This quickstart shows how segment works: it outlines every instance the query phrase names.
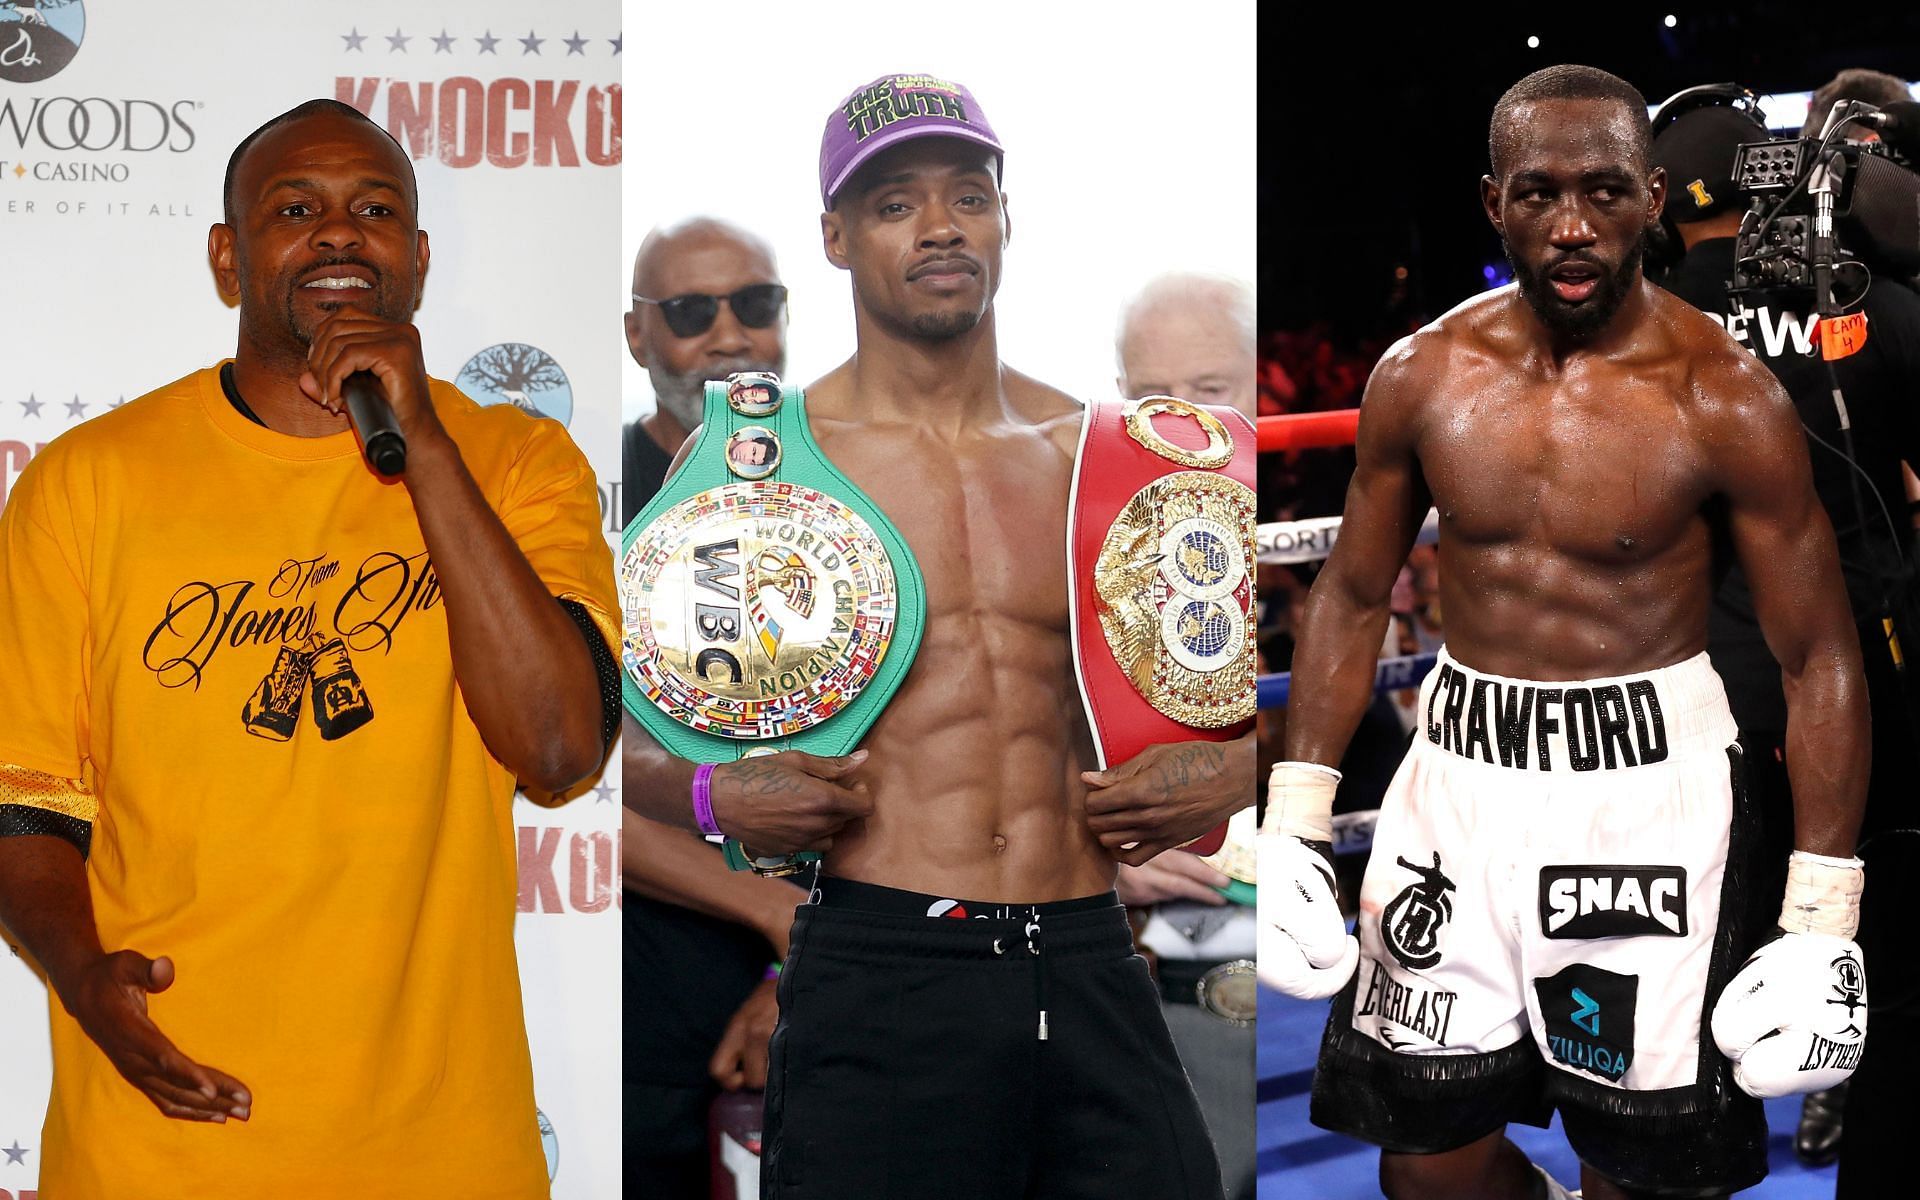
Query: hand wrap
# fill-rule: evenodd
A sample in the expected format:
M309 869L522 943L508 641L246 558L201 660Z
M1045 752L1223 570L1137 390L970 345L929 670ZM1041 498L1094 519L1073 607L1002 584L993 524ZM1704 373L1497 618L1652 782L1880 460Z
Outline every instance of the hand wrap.
M1274 765L1270 777L1266 822L1258 840L1259 978L1269 986L1296 998L1319 999L1336 993L1352 975L1359 958L1358 942L1348 932L1336 901L1331 848L1331 811L1340 772L1317 764L1286 762Z
M1791 859L1778 936L1760 947L1734 976L1715 1005L1710 1023L1716 1045L1733 1062L1735 1082L1750 1095L1761 1098L1828 1089L1848 1078L1859 1064L1867 1026L1866 989L1860 950L1854 941L1864 876L1860 859L1839 859L1795 851Z

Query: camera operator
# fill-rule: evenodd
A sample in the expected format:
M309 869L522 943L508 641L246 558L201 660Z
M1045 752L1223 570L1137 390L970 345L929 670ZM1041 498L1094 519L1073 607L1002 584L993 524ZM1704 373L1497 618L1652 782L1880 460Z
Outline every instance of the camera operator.
M1869 864L1858 940L1871 967L1868 992L1876 1033L1850 1086L1838 1197L1868 1194L1873 1179L1899 1177L1907 1159L1899 1115L1920 1055L1913 1017L1920 1014L1920 976L1904 936L1909 913L1920 911L1920 843L1913 792L1920 765L1910 690L1894 656L1920 654L1920 630L1906 616L1911 558L1900 463L1920 465L1920 299L1889 270L1872 272L1857 267L1836 272L1834 290L1845 311L1867 313L1867 340L1857 352L1834 362L1832 381L1822 360L1815 301L1811 288L1730 296L1737 235L1748 199L1736 191L1732 175L1738 145L1770 140L1766 128L1741 108L1718 106L1687 111L1654 139L1653 162L1669 172L1667 215L1686 252L1662 282L1668 289L1714 318L1772 371L1792 398L1806 430L1817 493L1835 529L1861 644L1872 709L1872 775L1860 854ZM1784 759L1786 712L1779 669L1761 635L1746 577L1733 565L1718 590L1710 617L1710 655L1723 678L1746 751L1747 785L1764 832L1760 863L1783 862L1791 839L1791 805ZM1828 1162L1839 1136L1840 1096L1810 1095L1796 1146L1804 1159ZM1760 871L1752 879L1756 914L1778 900L1783 879ZM1851 423L1854 461L1849 462L1832 383L1838 382ZM1817 103L1808 123L1817 137L1836 93ZM1901 640L1897 651L1891 644L1886 617Z
M1819 88L1812 96L1801 133L1801 137L1819 137L1833 105L1842 100L1858 101L1881 108L1893 103L1914 99L1907 84L1896 77L1882 72L1861 68L1851 68L1840 71L1833 80ZM1852 135L1858 141L1873 136L1863 129Z

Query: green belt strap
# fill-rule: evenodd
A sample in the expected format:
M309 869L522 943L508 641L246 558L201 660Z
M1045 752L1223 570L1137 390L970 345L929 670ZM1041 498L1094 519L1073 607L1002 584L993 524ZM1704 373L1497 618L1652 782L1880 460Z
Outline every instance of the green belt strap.
M669 752L689 761L721 763L788 748L825 756L849 754L894 694L915 658L925 623L925 596L922 575L906 542L878 506L825 458L810 434L802 389L781 388L782 402L770 415L750 417L728 403L726 382L706 384L704 423L681 468L662 487L625 530L622 545L623 567L643 531L664 513L693 497L727 485L794 484L814 489L852 510L873 530L891 565L896 587L896 616L889 642L875 672L851 703L820 722L785 736L754 740L716 734L690 727L649 700L637 681L634 664L639 645L632 631L634 616L644 619L651 598L645 595L625 596L630 629L623 651L623 701L628 712ZM748 483L730 472L726 457L730 437L753 426L772 432L781 450L776 469L763 480ZM623 569L623 584L636 585Z

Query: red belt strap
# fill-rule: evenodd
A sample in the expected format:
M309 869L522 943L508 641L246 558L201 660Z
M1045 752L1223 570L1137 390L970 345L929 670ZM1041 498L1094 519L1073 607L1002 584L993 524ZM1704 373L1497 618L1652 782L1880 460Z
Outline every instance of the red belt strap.
M1253 708L1253 491L1258 470L1254 426L1234 409L1150 397L1139 401L1093 401L1087 404L1070 505L1069 575L1076 668L1101 768L1130 759L1151 744L1200 740L1227 741L1246 732ZM1230 523L1213 523L1171 546L1180 553L1202 553L1196 566L1201 582L1180 574L1181 588L1170 585L1171 573L1154 564L1162 558L1163 541L1192 504L1176 501L1135 504L1135 497L1160 480L1164 490L1202 488L1218 498L1211 511L1236 511ZM1162 646L1162 619L1178 629L1196 613L1202 619L1204 666L1231 659L1231 665L1199 675L1180 669ZM1203 714L1164 698L1166 692L1180 693L1179 681L1234 682L1225 705ZM1225 823L1188 847L1203 855L1216 851L1225 833ZM1158 708L1134 681L1149 672L1151 689L1164 695ZM1110 551L1104 580L1096 577L1104 549ZM1216 569L1223 552L1232 563L1232 575ZM1250 715L1223 725L1224 716L1243 710ZM1114 630L1134 633L1120 636L1121 656L1116 655ZM1161 708L1171 707L1191 719L1178 719ZM1111 552L1121 544L1132 548L1122 555ZM1232 635L1223 645L1218 631ZM1226 481L1245 486L1237 493Z

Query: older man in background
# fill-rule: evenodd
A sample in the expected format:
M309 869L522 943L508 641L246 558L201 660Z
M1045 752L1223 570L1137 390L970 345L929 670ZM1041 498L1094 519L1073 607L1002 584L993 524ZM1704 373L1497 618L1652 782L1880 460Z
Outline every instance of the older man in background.
M692 834L644 819L629 808L623 812L624 944L624 1153L626 1194L666 1200L704 1200L710 1193L707 1129L708 1110L719 1090L764 1086L767 1043L778 1013L768 966L784 957L794 907L805 895L784 881L728 871L719 852ZM631 355L649 373L657 409L626 427L623 448L624 521L629 523L661 486L673 455L701 420L704 381L739 371L784 371L787 298L770 249L759 237L721 221L699 216L649 232L637 255L625 328ZM648 740L628 716L626 747Z
M663 482L672 457L701 419L704 382L741 371L785 371L786 294L770 247L756 235L714 218L695 217L652 230L643 241L634 264L631 305L625 316L626 341L635 362L648 371L656 402L655 412L626 426L623 441L623 523L629 523Z
M1195 403L1229 405L1252 420L1256 419L1256 303L1251 286L1227 277L1195 273L1170 273L1150 281L1123 310L1117 336L1118 390L1128 398L1159 394L1175 396Z
M1211 970L1255 955L1256 921L1253 908L1228 904L1222 892L1229 879L1194 855L1175 850L1135 867L1122 865L1115 885L1123 904L1148 914L1138 942L1155 955L1163 1011L1182 1063L1192 1081L1218 1153L1227 1200L1252 1200L1255 1184L1254 1155L1255 1040L1252 1025L1237 1025L1201 1005L1197 984ZM1199 403L1230 405L1250 418L1255 418L1255 301L1250 287L1225 277L1177 272L1152 279L1123 309L1116 338L1119 391L1130 398L1164 393Z

